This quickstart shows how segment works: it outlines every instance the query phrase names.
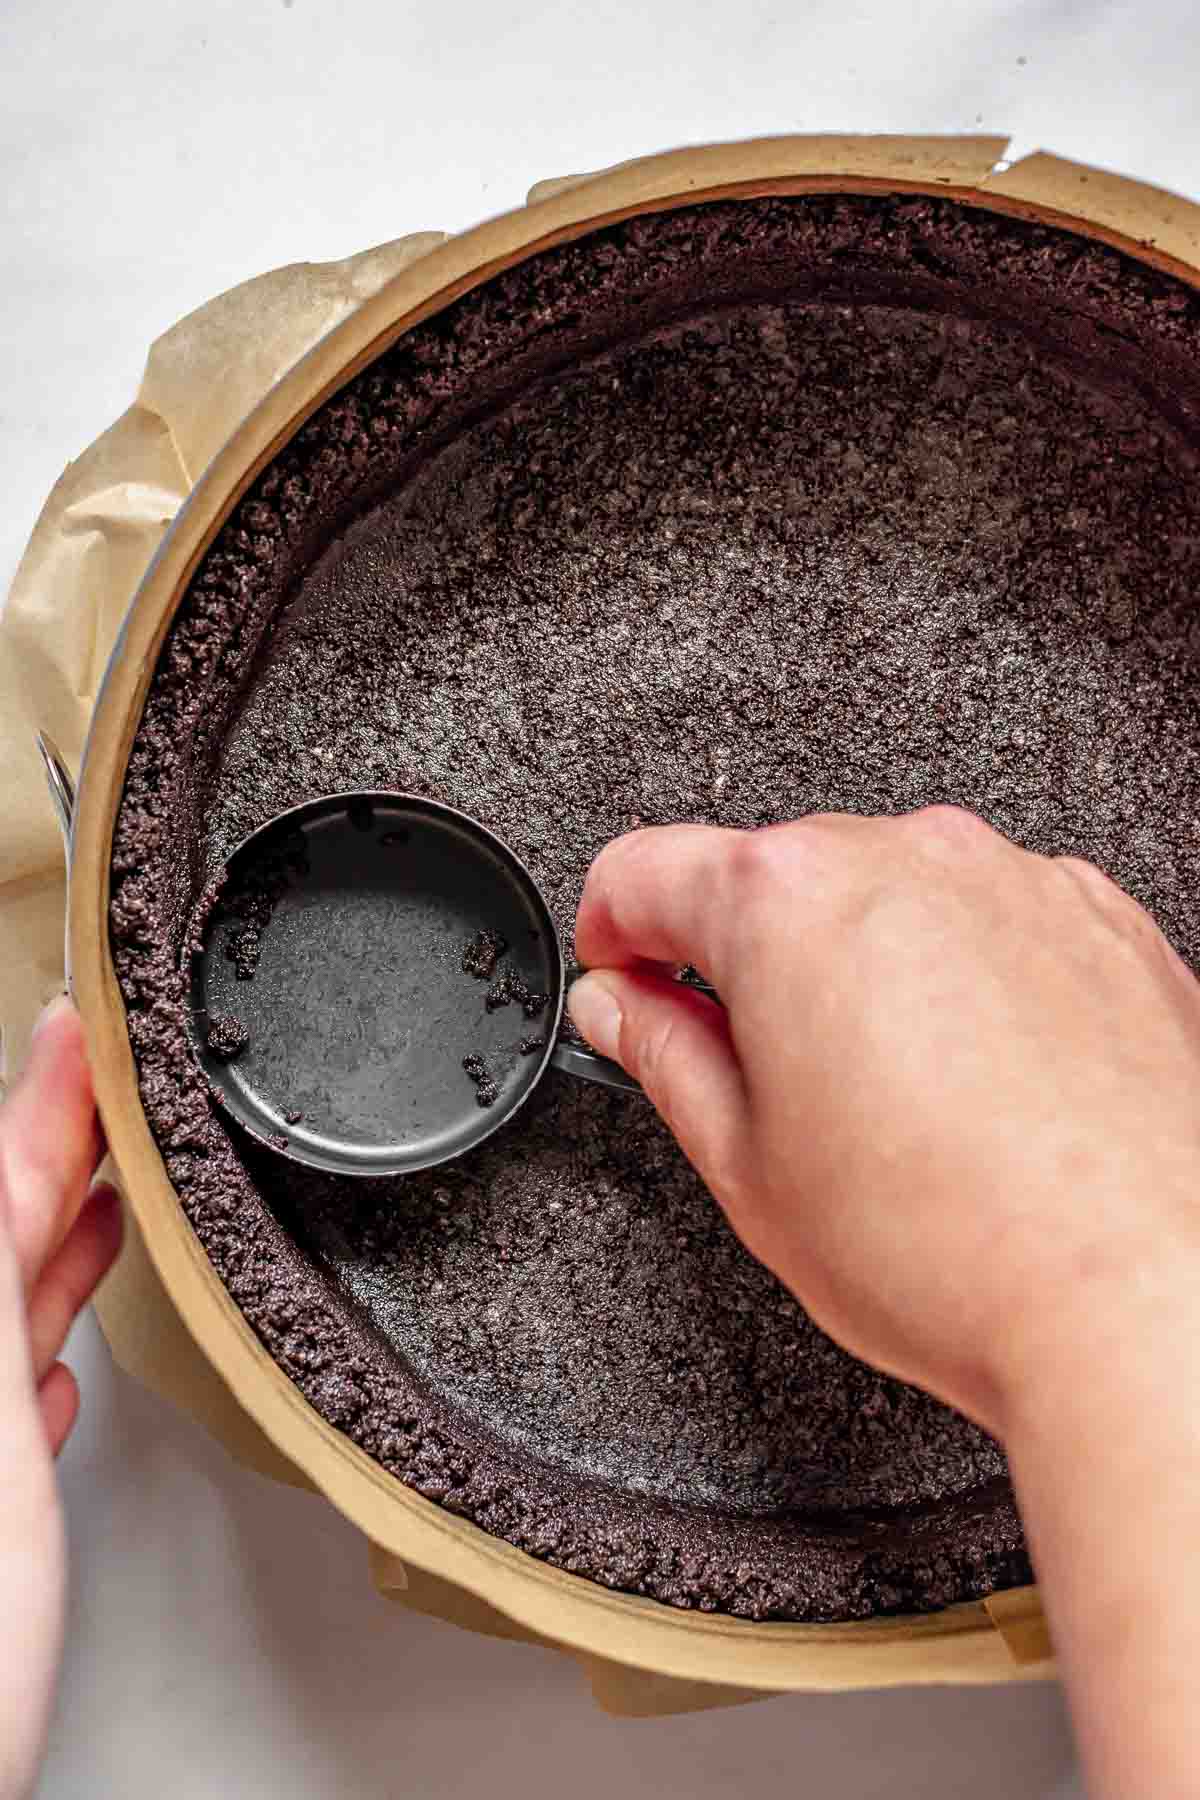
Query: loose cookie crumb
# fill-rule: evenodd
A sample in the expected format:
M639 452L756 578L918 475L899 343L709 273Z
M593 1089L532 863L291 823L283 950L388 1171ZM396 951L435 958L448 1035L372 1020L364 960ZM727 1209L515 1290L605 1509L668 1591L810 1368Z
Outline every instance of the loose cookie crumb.
M507 941L500 933L489 930L481 930L467 944L463 952L462 961L463 970L477 979L492 981L498 960L508 949Z
M232 1061L245 1050L249 1042L249 1033L242 1021L232 1014L222 1014L211 1018L205 1040L207 1048L213 1056L224 1062Z

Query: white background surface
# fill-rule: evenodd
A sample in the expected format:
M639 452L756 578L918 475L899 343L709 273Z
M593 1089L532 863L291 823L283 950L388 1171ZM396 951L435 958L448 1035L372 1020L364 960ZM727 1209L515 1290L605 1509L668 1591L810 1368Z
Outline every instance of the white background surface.
M1200 195L1200 15L1190 0L665 0L378 0L117 0L0 0L0 584L6 585L43 497L64 464L128 404L148 342L183 313L234 282L288 260L335 258L418 227L458 228L519 201L532 181L684 142L789 130L1005 131L1019 151L1042 145ZM90 1319L72 1341L86 1413L63 1463L74 1558L70 1644L42 1794L55 1800L147 1795L432 1800L447 1796L710 1800L716 1796L813 1796L823 1800L1066 1800L1080 1794L1058 1694L1044 1687L794 1698L677 1721L616 1723L595 1712L575 1668L552 1654L478 1640L388 1606L372 1594L356 1536L320 1503L237 1471L201 1432L114 1372Z

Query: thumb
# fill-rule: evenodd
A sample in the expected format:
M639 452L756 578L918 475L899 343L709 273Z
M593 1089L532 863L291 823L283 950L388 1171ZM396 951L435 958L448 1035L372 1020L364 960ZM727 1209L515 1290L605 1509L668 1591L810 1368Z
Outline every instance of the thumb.
M725 1010L717 1003L665 975L642 971L591 971L571 986L567 1006L574 1024L597 1052L619 1062L638 1082L717 1199L727 1206L745 1186L749 1138L747 1097Z

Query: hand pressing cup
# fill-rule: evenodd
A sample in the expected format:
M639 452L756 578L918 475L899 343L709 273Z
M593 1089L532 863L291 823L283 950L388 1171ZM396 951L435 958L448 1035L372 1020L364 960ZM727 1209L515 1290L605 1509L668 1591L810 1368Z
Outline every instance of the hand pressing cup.
M570 993L573 1020L597 1050L618 1059L646 1090L745 1242L847 1349L956 1405L1004 1440L1098 1795L1200 1794L1200 1727L1191 1687L1200 1661L1200 988L1144 911L1088 863L1026 854L967 812L938 806L897 819L822 816L751 833L687 825L641 831L609 845L591 869L577 919L577 954L592 971ZM694 964L721 993L724 1009L668 978L674 964Z

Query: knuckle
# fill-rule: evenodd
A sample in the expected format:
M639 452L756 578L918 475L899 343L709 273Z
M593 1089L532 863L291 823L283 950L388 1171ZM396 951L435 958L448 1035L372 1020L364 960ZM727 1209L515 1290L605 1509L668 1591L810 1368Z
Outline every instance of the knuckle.
M775 869L775 854L769 831L760 829L741 833L730 847L729 876L735 892L741 894L758 890L768 881L773 881Z
M740 833L731 847L727 875L729 892L727 897L735 907L753 906L775 898L791 889L796 881L798 849L811 835L805 821L784 825L770 826Z
M949 802L939 802L918 809L906 816L905 823L925 844L953 849L974 850L995 838L997 834L984 820L964 807Z
M1069 881L1076 898L1082 896L1089 905L1093 921L1102 931L1109 946L1118 946L1139 954L1159 951L1170 959L1171 953L1169 945L1155 922L1143 907L1097 866L1081 858L1069 856L1056 859L1056 865Z
M1073 855L1063 855L1055 859L1058 868L1069 876L1076 884L1099 897L1107 894L1109 890L1117 894L1121 892L1098 866L1084 858Z
M1076 893L1081 893L1111 919L1132 924L1138 923L1145 917L1132 899L1095 864L1077 856L1065 856L1056 859L1057 866L1067 877Z

